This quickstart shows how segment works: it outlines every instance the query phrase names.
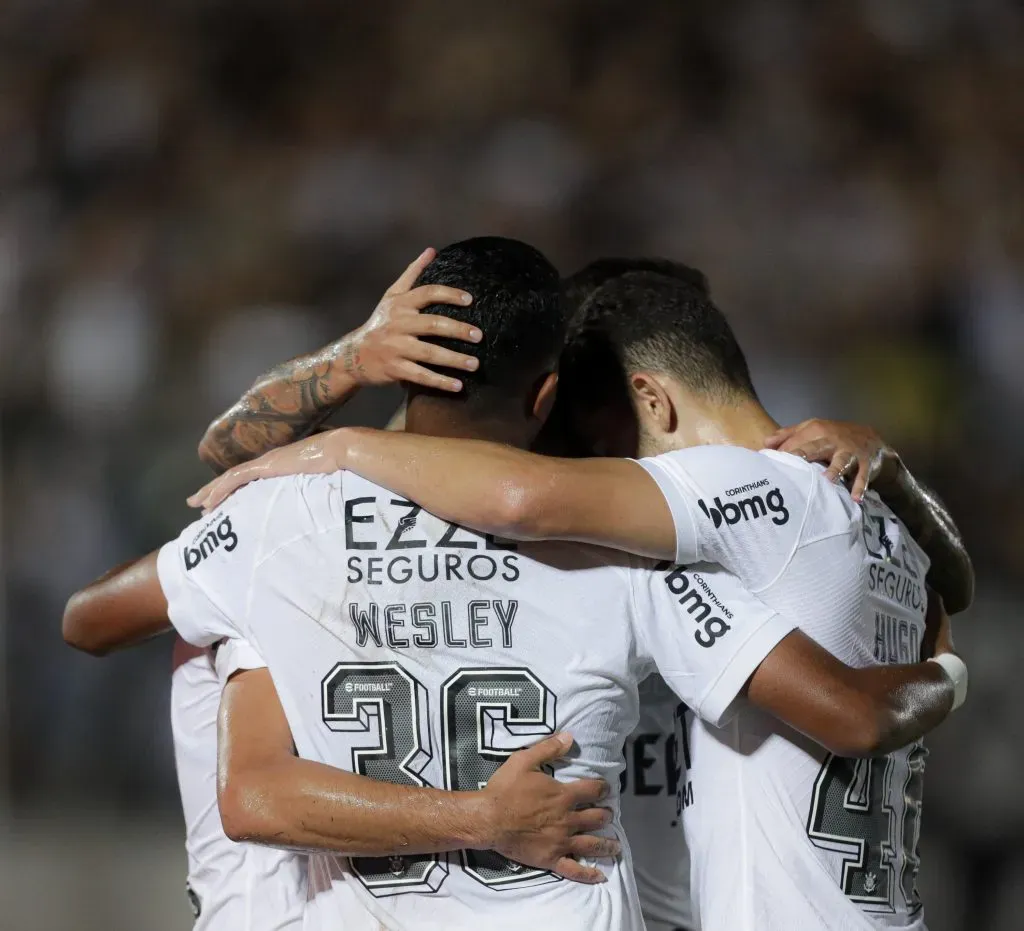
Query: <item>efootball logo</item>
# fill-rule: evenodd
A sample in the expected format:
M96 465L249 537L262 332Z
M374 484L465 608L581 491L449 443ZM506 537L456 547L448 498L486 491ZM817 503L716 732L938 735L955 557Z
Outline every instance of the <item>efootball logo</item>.
M698 505L707 517L712 520L715 528L725 525L731 526L743 521L757 520L771 514L771 522L779 526L784 525L789 521L790 513L786 507L782 493L778 488L773 488L764 495L756 494L740 499L722 502L721 497L716 496L711 507L702 499L698 499ZM750 486L737 489L731 489L725 493L727 498L747 490Z
M230 552L234 550L239 542L237 534L233 531L230 516L224 516L215 526L200 532L199 537L194 541L197 545L184 547L183 555L186 571L190 571L198 566L223 544L225 551Z

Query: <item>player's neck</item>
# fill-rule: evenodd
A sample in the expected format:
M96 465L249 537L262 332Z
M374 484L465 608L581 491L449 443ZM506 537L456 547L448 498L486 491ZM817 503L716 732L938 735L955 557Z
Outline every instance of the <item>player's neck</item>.
M407 405L405 421L405 432L443 438L484 440L501 443L524 449L529 447L535 432L527 421L516 423L496 418L466 418L461 412L446 404L436 405L425 403L419 398Z
M684 399L676 396L677 427L672 434L663 434L655 440L649 435L645 438L644 447L654 443L659 446L658 452L704 445L731 445L757 450L763 449L765 439L780 427L756 399L724 405L690 397ZM642 451L642 455L650 455L652 451Z

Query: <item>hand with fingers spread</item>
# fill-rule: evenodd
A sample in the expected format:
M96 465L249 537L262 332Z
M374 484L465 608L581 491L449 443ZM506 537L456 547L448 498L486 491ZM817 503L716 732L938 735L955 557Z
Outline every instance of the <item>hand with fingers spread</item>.
M619 855L620 845L615 839L591 834L607 826L612 817L610 810L596 806L608 795L608 784L601 779L583 779L562 783L543 772L542 767L564 757L573 744L568 734L556 734L533 746L513 753L488 782L482 791L490 800L492 826L490 847L510 859L528 866L549 870L571 880L591 884L605 882L605 877L600 869L578 863L577 858L611 858Z
M812 418L794 426L782 428L765 440L765 447L799 456L811 462L828 463L826 477L831 481L852 480L852 497L859 502L868 488L883 472L898 468L900 460L897 453L889 447L873 428L853 423Z
M469 305L473 296L458 289L437 285L412 286L436 254L433 249L427 249L412 263L386 292L367 322L342 340L341 356L345 370L359 385L380 385L403 381L452 392L461 390L462 385L458 378L439 374L425 367L423 363L454 370L475 371L479 362L474 356L453 351L421 340L425 336L447 337L472 343L479 343L483 335L476 327L444 316L422 313L423 308L436 304Z
M475 357L427 342L422 337L437 336L474 344L483 340L478 327L438 314L421 313L423 309L436 304L468 305L473 298L462 290L435 285L414 287L416 280L437 254L427 248L386 292L368 321L356 330L318 350L277 365L260 377L233 406L212 421L199 445L199 457L218 472L306 436L364 386L388 384L403 381L451 392L460 392L463 383L456 377L427 369L426 364L457 371L475 371L479 363Z

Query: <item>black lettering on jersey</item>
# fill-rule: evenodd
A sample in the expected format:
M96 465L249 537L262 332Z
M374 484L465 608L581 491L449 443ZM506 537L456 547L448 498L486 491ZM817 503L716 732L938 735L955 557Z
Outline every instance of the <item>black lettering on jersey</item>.
M363 576L360 557L356 556L350 556L347 562L348 572L347 580L349 584L357 583L362 581Z
M441 603L442 626L446 645L453 647L468 647L467 641L455 637L452 624L452 615L451 604L448 600Z
M199 565L221 547L227 552L231 552L237 547L239 540L237 534L233 531L230 516L225 514L215 526L206 525L209 529L200 532L200 536L194 541L197 545L184 547L183 555L186 572L190 571Z
M354 525L358 523L374 523L374 514L355 514L356 506L369 503L375 503L375 497L361 497L345 500L345 534L346 548L350 550L372 550L377 548L376 542L370 541L356 541L355 536L355 530Z
M355 604L349 604L350 618L356 630L357 636L357 645L363 648L371 638L377 647L381 647L382 643L379 630L378 617L378 604L370 603L367 611L360 610L359 606Z
M666 736L664 758L666 786L666 792L671 797L676 795L681 774L678 751L677 736L673 733Z
M510 583L518 581L520 577L520 572L518 565L517 556L507 555L502 560L505 569L501 576L503 580Z
M436 545L437 548L452 548L477 549L477 543L473 540L457 540L453 539L455 534L463 528L458 524L447 522L447 529Z
M409 646L409 640L398 635L398 631L405 626L405 620L406 606L402 604L388 604L384 610L386 638L388 646L393 649L401 649Z
M464 577L460 574L459 569L461 562L461 557L457 554L445 554L445 567L446 579L450 581L453 577L460 581L464 581Z
M482 614L492 605L490 601L471 601L468 606L469 616L469 643L474 648L484 648L492 646L494 642L489 638L480 635L480 628L487 625L489 619L486 614Z
M492 603L502 629L502 640L504 649L510 649L512 646L512 626L518 610L518 600L510 600L506 602L495 600Z
M413 634L413 643L419 648L435 648L438 643L437 630L435 618L435 606L431 603L415 603L411 609L411 624L415 629L426 632Z
M405 533L415 528L417 518L422 509L419 505L404 499L392 499L390 504L406 509L407 513L398 520L395 530L385 548L389 550L415 548L425 548L427 544L426 540L407 540L401 539Z
M666 786L647 781L647 770L651 769L657 761L657 756L648 754L647 750L658 742L660 735L656 734L639 734L634 737L633 746L634 793L639 796L656 795L663 791Z
M369 557L366 562L366 581L368 585L382 585L383 581L381 577L383 573L384 557L374 556L376 557Z

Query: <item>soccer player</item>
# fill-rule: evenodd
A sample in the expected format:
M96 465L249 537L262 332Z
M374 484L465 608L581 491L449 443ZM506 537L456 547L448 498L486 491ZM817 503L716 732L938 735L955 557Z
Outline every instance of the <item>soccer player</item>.
M400 297L433 255L428 249L385 295L369 325L311 355L294 359L266 373L237 404L214 421L200 445L200 454L216 469L236 465L303 435L351 395L357 360L374 372L368 383L379 384L401 368L381 362L395 342L385 328L408 312ZM689 860L675 805L680 763L674 724L682 710L676 697L655 674L640 688L640 721L625 746L626 765L621 778L622 824L632 841L633 864L643 913L649 929L693 928L694 924L689 896ZM913 480L873 431L853 425L809 421L773 435L772 443L802 456L831 463L830 473L840 476L859 464L855 488L862 490L869 476L877 481L877 489L923 544L932 564L929 580L959 610L969 598L974 577L959 534L940 500ZM607 346L588 351L571 345L563 357L558 399L533 448L552 454L590 455L600 450L634 453L636 425L616 362L607 363ZM632 272L653 272L687 282L709 297L707 278L698 270L666 259L604 258L588 264L563 282L570 317L577 315L583 304L602 284ZM459 383L438 378L435 387L458 391ZM367 348L365 333L381 337ZM577 422L591 425L585 439ZM266 702L273 703L272 686L268 682ZM605 411L594 425L594 411ZM897 468L878 472L883 463ZM456 364L467 368L464 356Z
M231 639L206 649L195 648L179 639L175 642L170 705L175 759L185 823L188 860L187 891L198 929L245 929L255 920L259 927L290 928L300 924L306 897L306 856L270 847L235 843L224 833L217 797L217 716L225 683L234 678L230 691L242 692L255 693L260 675L270 684L263 661L244 640ZM440 286L411 287L416 275L434 255L429 249L392 286L367 323L342 341L349 357L360 361L330 386L340 404L360 386L400 378L432 387L448 383L416 362L465 366L470 357L420 342L416 336L431 332L475 342L473 327L448 318L419 313L424 306L444 301L463 302L465 293ZM589 783L567 790L537 768L558 758L565 747L556 737L510 760L492 782L494 805L503 815L484 825L482 805L473 808L474 830L533 865L556 866L561 857L583 841L568 824L579 804L597 800L601 787ZM103 598L103 578L70 601L63 634L69 644L96 655L135 644L168 624L165 615L155 621L144 612L133 618L86 610L97 596ZM413 820L429 821L441 812L431 797L413 795L401 798L400 826L407 833ZM262 709L257 728L263 745L274 735L272 723L282 726L287 754L293 755L292 741L274 694L276 708ZM367 840L351 833L312 841L344 851ZM228 746L227 758L234 771L252 764L238 740ZM310 398L308 379L287 398L280 392L273 396L277 406L294 404L294 397ZM264 831L252 839L273 838L274 809L263 805ZM324 783L336 793L368 779L338 773L346 781ZM373 826L375 849L384 849L385 830ZM439 844L454 843L433 827L431 835ZM588 873L571 862L577 880L587 881ZM271 432L249 420L250 426L264 438ZM398 838L389 852L399 853L405 838ZM234 797L228 802L237 806L247 803ZM306 790L312 794L319 787L307 783Z
M212 424L199 449L214 469L240 462L304 433L350 396L359 372L363 383L379 384L403 370L391 360L399 341L388 329L392 324L410 323L402 295L432 256L428 249L388 291L367 326L318 352L280 365L263 376L241 400ZM682 706L656 674L640 688L640 721L625 747L626 765L621 777L622 823L632 841L633 863L643 914L649 928L693 928L689 894L689 864L682 832L678 828L675 796L679 777L679 750L673 728ZM589 421L595 408L628 407L628 399L617 374L584 353L582 368L571 346L563 365L558 400L533 447L555 454L590 454L636 432L616 425L616 418L602 417L602 428L583 441L575 420ZM952 601L970 580L970 567L956 558L964 552L951 520L933 496L916 486L907 495L899 487L886 491L901 518L914 524L935 567L946 566L934 579ZM802 454L835 462L837 471L846 471L860 459L863 465L857 482L864 483L871 460L886 452L877 435L863 427L810 422L777 435L777 442L787 441ZM707 278L696 269L665 259L604 258L589 264L562 282L572 316L600 285L630 272L649 271L677 278L708 294ZM439 377L435 387L456 391L459 384ZM265 684L267 706L275 702L271 683ZM449 360L467 368L465 355ZM258 707L252 714L266 718L267 710ZM618 418L628 429L631 414ZM429 334L429 328L419 323L416 331Z
M800 619L800 626L836 657L882 677L924 654L929 624L942 609L925 591L929 560L891 512L870 494L858 504L799 458L758 451L779 429L758 402L740 349L718 309L697 288L656 275L631 274L606 285L592 298L589 315L625 370L646 460L554 460L496 444L343 429L270 456L216 482L200 498L210 506L247 477L349 468L382 483L443 517L484 532L522 539L562 538L613 546L678 563L663 578L691 620L678 632L710 655L726 650L747 651L756 640L722 599L713 562L731 571L766 604ZM690 767L679 791L692 858L693 895L705 929L784 927L869 928L873 924L924 927L915 885L924 751L918 742L867 740L882 760L851 761L851 747L839 748L772 705L778 687L820 701L820 689L797 659L786 677L766 684L794 633L782 640L736 688L738 700L710 715L704 702L690 698L693 683L665 676L695 713L684 733ZM959 704L966 694L966 668L949 652L937 661ZM937 632L949 644L945 622Z

